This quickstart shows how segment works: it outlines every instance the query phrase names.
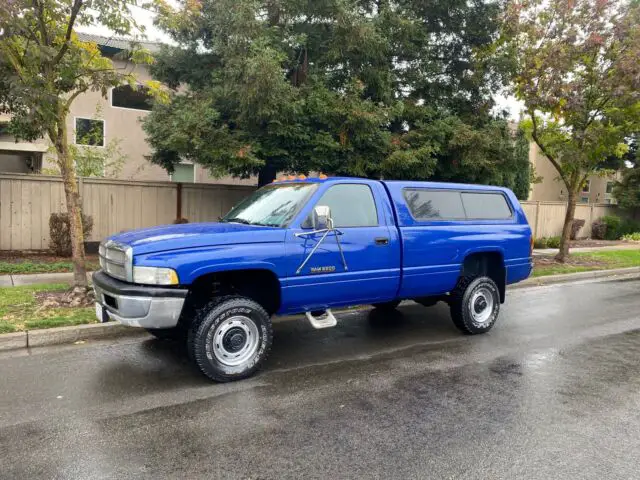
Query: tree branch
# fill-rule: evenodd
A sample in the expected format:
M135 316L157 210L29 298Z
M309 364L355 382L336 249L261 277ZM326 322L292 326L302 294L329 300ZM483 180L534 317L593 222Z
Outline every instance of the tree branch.
M87 91L89 87L85 87L75 91L67 100L64 104L63 106L66 112L69 110L72 103L79 95Z
M74 3L72 7L70 16L65 35L65 39L63 45L54 59L53 64L57 64L62 58L68 49L76 18L83 4L83 0L74 0Z
M44 15L45 15L44 9L44 5L37 0L33 0L34 9L37 9L37 19L44 46L49 46L49 40L46 27Z
M530 111L530 115L532 119L533 130L532 133L532 137L542 152L549 160L557 171L568 189L570 189L569 183L567 178L565 174L562 170L560 163L549 153L544 144L543 145L538 136L538 131L537 122L535 116L535 112Z

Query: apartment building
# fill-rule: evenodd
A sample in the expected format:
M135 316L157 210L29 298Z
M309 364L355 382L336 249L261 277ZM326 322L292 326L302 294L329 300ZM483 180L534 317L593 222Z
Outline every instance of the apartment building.
M565 184L560 180L556 170L547 157L542 154L538 146L535 142L530 142L529 153L529 159L532 166L534 167L536 175L541 178L541 182L531 184L530 194L528 200L533 201L567 201L567 190ZM615 182L621 177L621 172L617 172L613 175L605 177L593 175L588 179L578 197L578 203L609 204L615 204L616 202L612 195L612 189Z
M125 160L115 178L123 180L152 181L163 181L257 185L257 179L239 179L231 177L217 178L211 177L206 169L190 162L185 162L177 166L175 171L171 176L162 168L149 162L147 158L152 151L146 141L140 120L147 115L151 107L143 87L134 90L128 84L109 89L106 99L98 92L90 91L78 96L73 102L68 120L69 142L86 148L103 148L116 143ZM0 116L0 173L38 173L50 171L54 165L54 156L46 139L30 142L17 142L7 131L8 115ZM103 55L111 57L115 68L133 72L141 83L151 78L146 66L136 65L114 58L120 52L130 48L129 40L81 33L77 33L81 40L95 42L100 48ZM142 42L143 47L153 52L159 50L159 44Z

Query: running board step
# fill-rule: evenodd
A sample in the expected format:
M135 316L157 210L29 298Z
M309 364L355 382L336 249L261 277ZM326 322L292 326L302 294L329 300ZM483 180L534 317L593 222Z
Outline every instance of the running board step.
M335 317L332 313L330 309L327 309L324 314L318 317L314 317L311 312L305 312L306 316L311 325L316 329L320 329L334 327L337 325L337 321Z

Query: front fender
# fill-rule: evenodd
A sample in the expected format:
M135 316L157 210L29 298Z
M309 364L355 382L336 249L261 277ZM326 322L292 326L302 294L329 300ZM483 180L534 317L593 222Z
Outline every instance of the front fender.
M151 254L138 257L134 257L134 265L157 266L173 268L178 274L180 285L190 285L199 277L211 273L236 270L258 269L271 271L277 278L285 277L284 242L274 242L272 243L259 243L206 247Z

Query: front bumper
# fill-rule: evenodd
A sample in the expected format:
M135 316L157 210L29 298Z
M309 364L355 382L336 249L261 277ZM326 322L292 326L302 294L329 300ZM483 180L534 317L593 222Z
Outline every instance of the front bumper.
M93 284L97 302L106 310L109 317L125 325L137 327L158 329L176 327L188 292L186 289L145 286L136 285L114 279L101 270L93 274Z

